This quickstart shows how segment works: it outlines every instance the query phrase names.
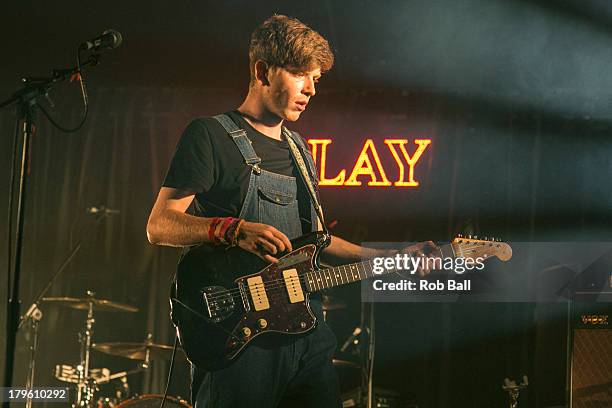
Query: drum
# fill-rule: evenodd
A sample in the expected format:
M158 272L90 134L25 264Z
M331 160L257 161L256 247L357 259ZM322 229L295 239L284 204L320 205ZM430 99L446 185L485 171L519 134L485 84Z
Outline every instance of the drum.
M116 408L159 408L163 395L161 394L144 394L146 395L136 396L123 401L116 405ZM191 408L187 401L183 400L183 399L170 396L167 396L164 405L165 408Z

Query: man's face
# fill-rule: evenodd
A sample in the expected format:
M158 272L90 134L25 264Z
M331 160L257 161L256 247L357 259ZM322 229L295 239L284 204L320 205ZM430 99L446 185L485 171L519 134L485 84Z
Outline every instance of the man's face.
M289 70L285 68L274 67L269 69L267 76L269 82L269 86L265 87L264 95L264 102L266 109L280 118L289 121L296 121L305 109L311 97L315 95L315 87L321 75L321 69L317 68L307 71L298 72L297 70Z

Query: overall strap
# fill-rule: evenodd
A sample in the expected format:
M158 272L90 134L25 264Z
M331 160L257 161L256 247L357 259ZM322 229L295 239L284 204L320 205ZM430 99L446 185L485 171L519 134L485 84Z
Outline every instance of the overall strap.
M242 155L246 164L252 167L253 171L258 174L260 173L260 169L259 165L261 162L261 158L257 156L251 142L248 138L245 130L241 129L225 114L220 114L213 117L215 119L222 125L234 142Z
M303 147L303 143L298 135L283 127L283 133L284 133L292 154L299 168L302 178L306 185L313 205L325 232L328 232L325 224L322 210L312 183L311 178L302 154L297 145L298 143Z

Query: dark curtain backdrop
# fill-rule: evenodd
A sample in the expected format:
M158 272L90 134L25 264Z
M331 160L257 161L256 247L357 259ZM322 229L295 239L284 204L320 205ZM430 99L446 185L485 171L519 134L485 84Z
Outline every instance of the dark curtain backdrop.
M385 166L392 170L393 160L383 150L383 137L431 137L432 149L425 153L415 172L421 188L400 190L328 188L321 191L329 219L338 221L335 233L356 242L447 239L455 232L501 235L509 240L581 240L589 234L603 238L609 230L599 220L607 220L608 193L603 192L610 169L610 142L600 137L610 126L583 127L584 123L547 116L543 113L498 108L436 94L359 93L350 91L323 93L296 128L306 137L330 137L335 140L329 149L330 176L353 161L367 136L375 139ZM85 128L71 136L55 130L41 114L33 141L28 192L21 298L25 310L78 240L84 241L81 251L49 291L48 296L84 296L86 290L94 290L97 296L137 306L141 311L133 314L99 312L96 316L95 341L143 341L149 332L157 343L172 344L173 332L169 319L168 286L178 255L177 249L154 247L147 243L145 232L146 220L181 131L191 118L234 108L243 96L232 90L128 87L91 89L91 113ZM503 378L528 374L534 385L523 398L526 406L550 406L564 402L564 305L506 304L408 304L378 304L377 311L378 350L376 364L376 385L397 391L426 407L474 406L504 405ZM77 333L84 324L85 313L43 304L37 384L60 385L50 374L56 364L75 364L78 357ZM359 287L338 289L334 294L348 302L349 310L330 313L330 323L342 343L359 320ZM149 372L129 378L134 393L162 392L168 365L156 360ZM0 113L2 140L2 192L6 198L13 125L10 109ZM24 384L27 364L27 334L20 332L14 384ZM134 367L135 362L94 352L92 365L118 371ZM101 205L120 210L120 214L102 221L97 227L84 208ZM170 394L187 396L188 370L179 363ZM344 390L358 385L358 376L346 369L339 369ZM65 123L78 121L80 110L76 108L54 113ZM6 223L2 223L3 278L6 272ZM74 98L74 88L67 88L56 97ZM584 130L579 141L572 134L581 125ZM6 214L6 200L2 201L0 210Z

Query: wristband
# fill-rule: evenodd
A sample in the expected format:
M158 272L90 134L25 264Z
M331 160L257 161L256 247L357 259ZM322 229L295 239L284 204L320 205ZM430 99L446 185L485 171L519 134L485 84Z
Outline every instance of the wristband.
M214 217L211 222L208 231L208 236L210 243L217 245L220 243L220 242L215 235L215 231L217 226L220 222L222 218L216 217Z

